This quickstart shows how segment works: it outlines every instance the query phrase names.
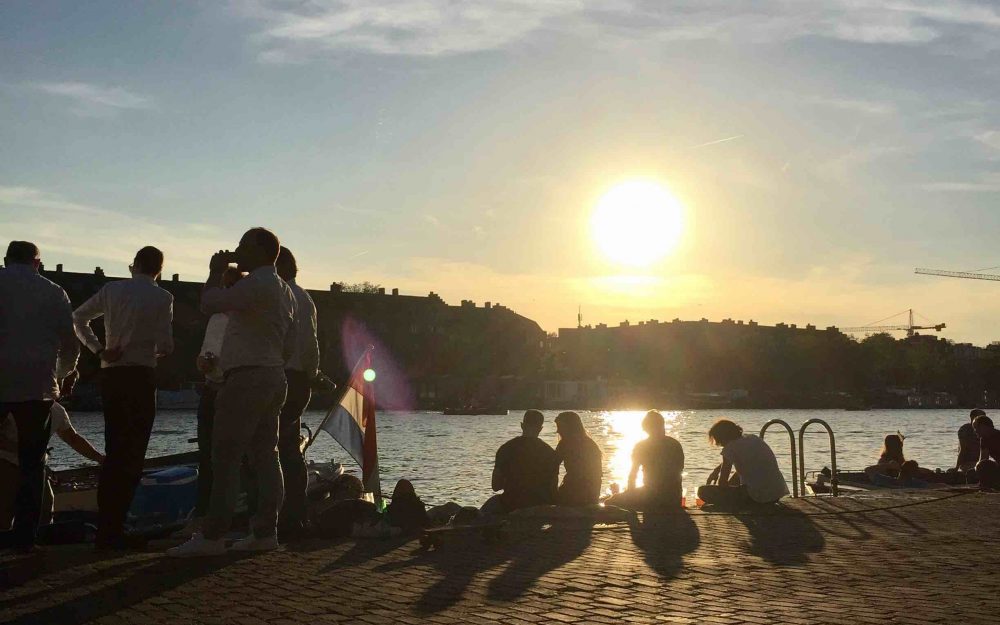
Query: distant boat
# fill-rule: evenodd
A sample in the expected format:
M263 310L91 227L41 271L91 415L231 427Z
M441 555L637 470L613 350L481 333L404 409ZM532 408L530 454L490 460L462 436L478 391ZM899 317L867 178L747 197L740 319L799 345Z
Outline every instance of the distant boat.
M505 416L509 413L508 409L464 407L462 408L445 408L442 412L443 415L458 415L475 416L494 415Z

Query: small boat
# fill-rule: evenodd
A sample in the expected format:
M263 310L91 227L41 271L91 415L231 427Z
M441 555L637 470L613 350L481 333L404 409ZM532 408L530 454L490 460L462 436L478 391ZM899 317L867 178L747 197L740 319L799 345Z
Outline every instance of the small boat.
M474 416L493 415L506 416L509 412L507 409L470 407L454 408L444 408L442 412L443 415L459 415Z
M973 474L962 472L937 470L937 471L919 476L921 480L930 484L930 488L975 485L978 481ZM868 491L873 490L890 490L901 487L895 486L889 486L872 483L865 471L837 471L837 481L838 487L843 488ZM831 472L827 467L812 475L813 481L807 481L807 485L817 494L826 494L831 492Z

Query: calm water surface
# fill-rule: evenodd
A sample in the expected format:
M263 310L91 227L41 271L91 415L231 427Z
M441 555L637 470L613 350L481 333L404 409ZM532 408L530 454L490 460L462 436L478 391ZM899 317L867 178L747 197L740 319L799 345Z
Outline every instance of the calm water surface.
M431 412L385 412L377 414L382 487L389 492L398 478L409 478L427 503L436 504L451 500L470 505L480 504L492 494L489 485L495 451L503 442L519 434L520 412L505 416L446 416ZM957 452L957 428L968 419L966 410L896 410L856 412L837 410L732 410L726 414L754 434L770 419L784 419L796 429L809 418L824 418L835 430L839 468L861 468L875 462L884 435L898 431L904 433L906 456L927 467L953 467ZM588 431L604 452L604 491L614 482L626 484L632 446L643 437L640 425L643 412L580 412ZM668 432L682 443L686 457L685 488L692 493L719 461L719 450L708 445L706 433L719 411L664 411ZM196 435L196 419L194 411L163 411L157 416L147 457L196 449L186 441ZM828 434L818 425L806 433L806 469L815 471L829 464ZM333 459L356 471L356 466L330 437L322 432L308 453L310 461L325 462ZM103 449L103 417L98 413L72 413L73 425L99 449ZM789 480L791 473L788 436L779 428L771 428L766 436ZM58 439L53 439L52 465L58 469L82 464L81 459ZM557 442L553 420L558 411L546 411L546 423L541 436L554 447ZM308 412L304 422L314 427L322 420L324 412Z

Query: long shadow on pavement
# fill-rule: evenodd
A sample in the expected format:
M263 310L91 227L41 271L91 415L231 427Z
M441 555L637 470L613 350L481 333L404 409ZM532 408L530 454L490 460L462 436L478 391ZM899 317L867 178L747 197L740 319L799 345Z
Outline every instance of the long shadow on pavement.
M630 523L630 531L633 543L642 551L646 563L663 578L668 579L676 576L683 566L683 556L697 549L700 543L700 531L691 516L685 512L678 513L644 513L641 518Z
M211 574L244 558L242 557L225 556L184 560L171 559L164 556L156 559L140 561L130 575L116 583L101 587L87 594L19 616L6 622L19 625L29 623L71 625L86 623L114 613L171 590L194 579Z
M504 571L495 576L488 585L487 594L490 599L506 601L514 600L522 595L547 573L573 560L585 551L591 540L592 522L558 520L550 521L520 519L504 540L496 543L486 543L476 535L456 536L445 540L442 546L431 551L418 552L413 558L376 567L376 571L391 571L413 566L432 566L441 573L441 578L427 588L414 607L416 613L429 614L446 610L462 600L470 584L479 574L507 565Z
M749 548L751 553L779 566L802 566L808 563L808 554L821 552L824 548L825 540L812 518L800 511L779 506L776 510L764 512L737 514L736 518L745 525L749 533L750 543Z

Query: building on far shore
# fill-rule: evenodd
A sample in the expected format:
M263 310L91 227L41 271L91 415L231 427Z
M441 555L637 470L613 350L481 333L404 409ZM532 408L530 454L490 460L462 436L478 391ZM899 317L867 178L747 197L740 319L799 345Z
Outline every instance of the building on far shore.
M499 304L487 303L481 307L468 300L456 306L446 304L435 292L424 296L401 295L397 289L372 288L370 292L348 292L337 282L328 291L308 290L317 306L322 369L339 384L346 380L356 359L369 343L376 346L375 362L380 381L378 403L383 409L433 409L472 403L506 406L526 406L535 404L542 390L538 382L546 336L537 323ZM195 388L202 380L194 365L208 319L198 309L203 282L181 281L176 273L159 281L174 297L175 353L161 362L157 372L159 388L172 391ZM100 266L90 273L68 272L59 264L54 271L43 270L43 275L64 288L76 308L107 282L121 278L107 276ZM94 384L99 361L85 349L80 362L83 391ZM314 405L330 401L332 397L319 397ZM101 322L95 322L95 329L101 334Z

